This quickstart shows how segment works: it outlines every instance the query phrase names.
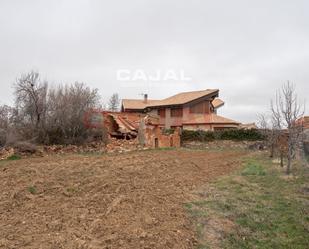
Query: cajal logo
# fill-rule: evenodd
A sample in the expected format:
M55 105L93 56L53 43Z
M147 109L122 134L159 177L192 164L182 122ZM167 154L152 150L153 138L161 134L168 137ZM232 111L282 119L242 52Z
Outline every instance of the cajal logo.
M150 72L142 69L137 69L133 70L127 69L118 69L116 73L116 77L118 81L139 81L156 82L173 81L177 82L182 81L182 82L187 81L191 81L193 78L185 74L184 70L180 70L170 69L165 70L157 69Z

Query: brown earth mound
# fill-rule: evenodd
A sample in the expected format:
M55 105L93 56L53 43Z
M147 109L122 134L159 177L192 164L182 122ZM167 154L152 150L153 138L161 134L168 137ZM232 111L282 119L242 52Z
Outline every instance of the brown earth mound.
M96 156L68 155L64 156L58 155L40 158L30 158L17 161L2 162L0 166L0 248L19 248L28 249L32 248L65 249L76 248L81 249L122 248L194 248L196 242L194 232L194 228L190 223L184 208L184 203L191 200L192 191L216 177L228 173L238 167L244 152L237 151L229 152L214 152L179 150L157 151L127 152L123 154Z

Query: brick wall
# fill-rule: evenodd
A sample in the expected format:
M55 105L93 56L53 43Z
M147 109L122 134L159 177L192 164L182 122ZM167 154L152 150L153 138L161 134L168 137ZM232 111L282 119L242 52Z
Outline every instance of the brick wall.
M144 145L148 147L153 148L159 147L157 148L164 147L180 147L180 130L178 129L177 128L173 134L163 134L161 129L158 126L146 125L145 124L144 129L139 129L140 136L144 138L143 142L143 146Z

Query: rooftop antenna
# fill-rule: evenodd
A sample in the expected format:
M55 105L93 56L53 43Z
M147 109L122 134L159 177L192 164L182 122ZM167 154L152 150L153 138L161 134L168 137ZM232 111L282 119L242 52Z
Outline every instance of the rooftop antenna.
M143 96L144 100L144 103L147 103L148 98L148 94L146 93L140 93L139 95Z

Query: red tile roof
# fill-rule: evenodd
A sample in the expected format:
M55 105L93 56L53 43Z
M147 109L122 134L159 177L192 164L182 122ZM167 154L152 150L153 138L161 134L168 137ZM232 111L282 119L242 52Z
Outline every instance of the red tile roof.
M133 99L123 99L122 102L124 109L133 109L138 110L143 109L147 107L156 107L163 106L176 105L180 105L185 104L208 95L218 95L218 89L209 89L205 90L199 91L186 92L180 93L162 100L147 100L147 103L143 100Z
M158 102L160 102L160 100L147 100L147 103L143 102L145 101L141 99L122 99L122 104L124 108L125 109L129 109L140 110L144 109L149 105L154 105Z
M213 113L205 115L202 116L200 115L193 117L189 120L184 121L183 124L238 124L236 125L240 124L240 123L234 120L223 117Z
M176 105L180 105L185 104L197 99L210 95L214 94L218 94L219 89L206 89L208 90L199 91L185 92L177 94L168 98L162 100L157 103L156 103L152 106L161 106Z

